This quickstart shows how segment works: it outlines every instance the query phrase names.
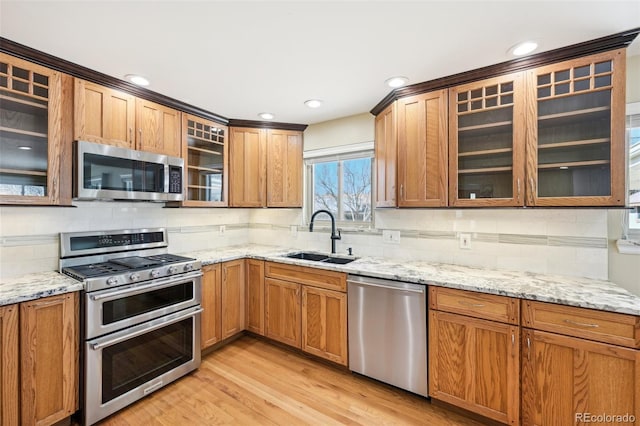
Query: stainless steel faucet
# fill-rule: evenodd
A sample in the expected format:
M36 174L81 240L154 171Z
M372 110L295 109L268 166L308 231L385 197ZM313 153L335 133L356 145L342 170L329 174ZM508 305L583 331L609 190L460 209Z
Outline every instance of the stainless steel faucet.
M336 253L336 245L335 241L341 239L340 229L338 230L336 235L336 230L335 219L332 213L327 210L321 209L313 213L310 220L309 232L313 232L314 219L318 214L322 213L326 213L330 217L332 230L331 235L331 253L334 254Z

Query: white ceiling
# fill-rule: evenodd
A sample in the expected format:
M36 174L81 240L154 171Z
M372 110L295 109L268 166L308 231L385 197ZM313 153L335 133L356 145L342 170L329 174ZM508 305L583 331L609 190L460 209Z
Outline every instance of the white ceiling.
M0 1L0 35L9 39L118 78L130 73L145 75L151 80L150 89L230 118L259 120L257 113L267 111L275 114L275 121L310 124L369 111L391 90L382 83L391 76L403 75L416 83L512 59L506 51L518 42L535 39L544 51L640 27L640 1L409 1L104 1ZM321 108L312 110L302 104L311 97L325 100ZM629 53L640 54L640 40L635 40Z

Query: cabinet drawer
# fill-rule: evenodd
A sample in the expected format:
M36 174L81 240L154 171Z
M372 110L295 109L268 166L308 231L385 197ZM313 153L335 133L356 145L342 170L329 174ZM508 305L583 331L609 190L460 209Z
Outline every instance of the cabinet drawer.
M294 282L326 289L346 292L346 274L339 272L329 271L321 269L305 267L293 265L283 264L272 262L265 262L265 276Z
M465 315L478 318L492 320L517 325L519 322L520 313L519 308L519 300L514 298L446 288L434 287L429 287L429 304L431 309Z
M640 317L635 316L583 308L560 305L549 303L530 301L523 301L523 313L522 318L523 326L536 329L608 343L635 348L640 348Z

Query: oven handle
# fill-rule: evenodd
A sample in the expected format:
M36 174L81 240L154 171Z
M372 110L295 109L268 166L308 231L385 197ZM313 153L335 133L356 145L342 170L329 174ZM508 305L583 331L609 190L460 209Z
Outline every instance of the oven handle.
M161 328L174 323L181 321L185 319L201 313L205 310L201 308L197 308L196 310L190 310L184 314L170 319L166 321L151 327L145 328L141 330L116 338L107 341L90 344L91 350L98 350L130 339L147 333Z
M90 295L90 299L93 301L107 300L111 300L119 298L124 295L129 295L131 296L143 293L150 289L160 289L168 287L182 281L187 281L190 279L202 276L202 272L198 271L187 275L182 275L178 277L172 277L159 280L155 280L151 283L123 290L108 292L102 294Z

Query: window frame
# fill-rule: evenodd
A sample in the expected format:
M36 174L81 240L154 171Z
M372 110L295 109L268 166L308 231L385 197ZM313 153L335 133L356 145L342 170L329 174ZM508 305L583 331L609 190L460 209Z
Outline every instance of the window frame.
M373 146L373 142L349 145L335 148L321 149L305 153L304 163L305 171L304 217L305 223L308 227L312 215L314 211L314 200L315 196L314 183L315 184L313 166L316 164L326 162L338 162L338 192L339 196L338 205L338 217L336 217L336 226L341 228L364 229L370 229L374 227L374 210L375 158ZM344 180L343 173L343 161L358 159L363 159L370 158L371 176L370 193L371 217L369 221L356 221L342 220L344 209L342 200ZM324 215L319 215L314 222L318 227L330 226L330 220L328 216Z
M635 102L626 104L625 127L625 153L627 157L626 170L627 183L626 192L628 207L632 207L625 212L623 220L624 224L624 233L629 240L640 241L640 229L629 228L632 220L640 219L640 203L631 203L629 202L631 163L631 151L630 134L629 130L630 126L630 116L640 116L640 102ZM640 144L634 150L640 151Z

